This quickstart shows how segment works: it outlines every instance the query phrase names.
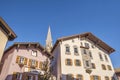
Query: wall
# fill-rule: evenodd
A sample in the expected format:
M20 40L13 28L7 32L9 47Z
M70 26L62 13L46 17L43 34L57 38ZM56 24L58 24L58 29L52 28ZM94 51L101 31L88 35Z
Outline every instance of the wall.
M8 41L8 40L7 36L3 33L1 29L0 30L0 62L2 57L7 41Z
M7 79L11 80L12 78L13 77L8 75L13 75L13 72L17 72L24 73L25 71L25 69L29 69L28 65L28 61L26 66L25 64L23 67L20 67L16 62L17 55L18 56L22 56L28 58L28 60L31 59L38 61L38 62L43 61L45 61L47 59L46 55L41 52L38 48L30 47L31 48L26 48L26 46L24 47L25 46L20 47L18 50L15 46L12 52L10 51L4 54L6 54L4 57L4 64L2 70L2 72L0 76L1 80L5 80L6 77ZM36 50L37 52L37 57L35 57L31 55L32 50ZM40 67L36 68L36 69L40 69L38 68ZM39 67L39 62L38 64Z
M63 75L62 78L62 80L65 80L65 75L68 74L73 74L73 77L76 78L76 75L79 74L83 75L84 79L84 80L88 80L90 79L90 75L96 75L101 76L101 80L104 80L105 76L108 76L110 79L114 74L114 72L113 67L109 56L107 52L106 52L98 46L93 44L91 41L87 40L88 39L84 39L74 38L76 39L72 39L64 41L61 42L60 48L58 47L60 50L60 52L56 52L57 51L59 50L55 49L56 51L55 50L56 54L60 54L60 59L57 61L61 60L61 75ZM92 69L91 68L92 72L91 74L86 73L83 62L81 50L80 45L81 47L81 41L83 44L83 46L85 42L89 43L90 47L89 49L92 53L93 59L90 60L92 61L90 62L95 63L96 67L96 69ZM71 66L69 66L65 65L65 59L68 59L66 58L72 59L73 65ZM108 64L109 65L112 67L112 70L111 71L107 69L108 70L102 70L101 65L101 64L105 64L106 68ZM70 48L70 50L71 54L69 55L65 54L65 45L68 44L69 44ZM75 44L78 48L79 56L74 55L73 45L74 46ZM74 61L76 59L82 60L81 61L81 66L78 67L74 65ZM102 62L99 58L99 54L98 56L99 51L101 53L103 58L104 58L104 59ZM106 57L107 55L108 61L105 61L104 55L105 53ZM94 45L95 48L91 48L92 45Z

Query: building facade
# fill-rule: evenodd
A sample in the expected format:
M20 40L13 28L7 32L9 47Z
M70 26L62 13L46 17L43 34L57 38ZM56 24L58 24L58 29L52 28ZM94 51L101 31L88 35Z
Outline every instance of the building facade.
M0 16L0 62L3 55L5 47L8 41L14 40L16 37L16 35L12 30L2 18Z
M114 69L116 74L116 75L118 79L119 80L120 80L120 68L116 68Z
M91 33L83 33L85 34L80 34L66 37L60 38L58 39L53 47L52 52L53 57L54 55L54 59L52 60L53 74L54 75L56 76L57 80L91 80L116 80L116 78L115 73L109 56L112 52L116 51L114 49L109 46L101 40L95 36Z
M42 68L42 64L45 60L46 61L47 58L50 57L50 54L46 52L42 46L38 43L32 42L34 43L16 43L11 46L6 50L2 59L2 61L3 65L1 67L0 80L38 80L38 75L37 77L38 73L44 74L43 73Z

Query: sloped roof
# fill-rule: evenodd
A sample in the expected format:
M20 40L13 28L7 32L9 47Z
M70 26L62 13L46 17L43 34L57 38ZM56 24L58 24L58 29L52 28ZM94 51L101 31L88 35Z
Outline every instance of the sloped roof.
M27 47L33 46L37 48L44 53L49 57L52 57L51 54L46 51L45 51L44 47L39 44L39 42L15 42L14 44L5 50L4 55L6 53L13 48L16 47L24 46Z
M68 40L71 39L79 37L81 38L84 37L90 40L95 44L99 46L110 54L111 53L115 51L114 49L101 40L95 36L90 32L86 32L86 33L74 35L60 38L58 38L54 46L53 47L52 51L50 52L54 52L53 51L56 47L60 41Z
M15 33L13 31L8 25L2 18L1 16L0 19L0 30L1 28L3 32L4 30L4 33L8 36L8 40L10 40L10 41L15 39L17 37Z
M120 68L115 68L114 71L115 69L115 73L120 73Z

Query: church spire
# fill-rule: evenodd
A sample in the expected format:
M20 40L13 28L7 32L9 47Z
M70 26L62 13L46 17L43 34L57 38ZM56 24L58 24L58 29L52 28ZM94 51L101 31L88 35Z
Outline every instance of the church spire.
M52 43L52 39L50 27L49 25L48 32L46 40L46 47L45 47L48 52L50 52L53 46Z

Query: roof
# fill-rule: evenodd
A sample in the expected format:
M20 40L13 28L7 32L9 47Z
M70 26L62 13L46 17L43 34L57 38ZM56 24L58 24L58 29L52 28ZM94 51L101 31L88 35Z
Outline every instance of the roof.
M0 30L1 28L8 37L8 41L9 39L10 41L15 39L17 37L15 33L13 31L8 25L2 18L1 16L0 19Z
M38 43L40 42L15 42L15 43L5 50L4 54L10 50L15 47L25 46L26 47L34 46L35 48L39 48L40 50L41 51L47 55L49 57L51 57L51 54L46 51L45 51L44 47L43 47Z
M115 68L114 71L115 69L115 73L120 73L120 68Z
M58 38L54 46L53 47L52 51L51 51L52 53L60 41L69 40L69 39L78 38L76 37L80 38L84 37L92 41L94 44L99 46L110 54L111 53L115 51L115 50L108 45L104 42L95 36L90 32L86 32L86 33L74 35L60 38Z

